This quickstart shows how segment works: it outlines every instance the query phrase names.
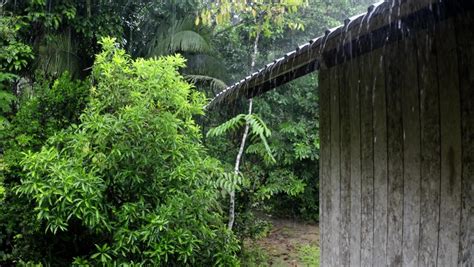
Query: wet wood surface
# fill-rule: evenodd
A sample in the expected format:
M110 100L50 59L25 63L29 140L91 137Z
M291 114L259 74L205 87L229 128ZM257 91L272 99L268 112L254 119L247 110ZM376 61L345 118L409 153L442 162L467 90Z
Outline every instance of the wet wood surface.
M455 25L457 44L460 84L461 111L462 157L461 208L460 243L458 263L461 266L470 266L474 265L474 30L474 16L473 13L458 17Z
M350 97L350 112L349 116L350 124L350 155L351 153L350 162L351 171L350 180L350 198L351 203L350 208L350 230L350 265L355 266L360 266L361 246L361 151L360 128L360 101L359 78L359 66L356 60L349 61L348 74Z
M412 33L405 29L403 39L321 72L321 176L322 241L322 266L473 266L474 200L474 39L472 15L439 22L436 26Z
M427 30L417 33L417 57L419 68L418 82L420 93L420 111L421 133L421 174L420 203L421 207L420 214L420 239L418 256L419 266L436 266L438 241L439 212L440 192L440 181L441 177L440 170L440 114L438 77L437 68L437 60L438 52L436 48L436 41L434 35L435 29L431 28Z
M327 160L320 161L320 173L319 177L320 197L320 216L321 238L321 266L329 266L329 262L328 258L333 254L328 251L329 247L329 236L331 232L328 216L330 212L328 208L329 195L327 190L330 178L330 159L331 155L330 144L330 120L331 116L330 105L330 88L328 70L321 70L319 74L320 110L320 115L319 119L320 127L320 158L323 158Z
M438 57L438 73L443 75L438 75L440 102L441 149L441 165L440 206L439 244L437 262L438 266L456 266L457 264L459 249L459 231L460 227L461 203L461 127L460 106L459 83L459 76L454 23L450 20L439 24L439 31L444 37L442 40L438 38L437 46L439 53L442 57Z

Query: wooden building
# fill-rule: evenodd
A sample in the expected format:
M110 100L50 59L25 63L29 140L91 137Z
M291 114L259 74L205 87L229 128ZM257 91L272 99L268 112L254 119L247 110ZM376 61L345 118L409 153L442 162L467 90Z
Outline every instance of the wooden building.
M210 106L235 99L241 96L252 97L313 71L319 71L320 99L320 129L321 149L320 153L321 253L322 266L474 266L474 0L401 0L381 2L368 8L368 13L345 20L342 26L334 29L289 53L220 93L211 101Z

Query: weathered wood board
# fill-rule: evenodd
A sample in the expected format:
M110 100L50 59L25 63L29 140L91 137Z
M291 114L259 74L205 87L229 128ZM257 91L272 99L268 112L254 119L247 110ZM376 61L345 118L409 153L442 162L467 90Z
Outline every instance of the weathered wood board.
M372 99L373 111L373 121L374 135L373 139L374 159L374 226L373 233L374 237L373 252L373 266L384 266L386 263L387 247L387 216L388 202L387 198L388 194L387 173L387 131L386 118L387 114L385 78L384 64L385 56L385 48L374 50L371 57L371 67L373 70L372 76L373 80L373 95Z
M350 98L350 135L351 145L350 143L351 163L350 192L351 196L350 217L350 223L351 227L350 236L350 266L360 266L361 236L361 151L360 128L360 111L359 76L359 66L357 61L353 60L349 62L348 81L349 79Z
M373 88L372 69L367 67L366 71L360 72L360 76L361 112L361 181L362 185L361 190L361 266L368 266L372 264L373 260L373 237L374 215L374 189L373 184L374 180L373 139L373 105L372 101L373 93ZM364 67L370 65L370 53L361 57L359 60Z
M351 198L351 185L350 181L351 175L351 150L350 130L350 116L349 112L350 104L350 88L348 80L349 72L349 63L347 62L339 66L341 75L339 77L340 116L340 136L341 140L340 163L340 228L339 242L340 252L340 266L349 266L350 262L350 236L349 238L351 223L350 218Z
M440 101L441 148L441 159L440 214L438 258L437 261L438 266L456 266L457 264L459 249L459 238L461 207L461 128L458 63L456 49L455 31L453 21L450 20L439 23L438 27L444 38L438 39L437 44L438 53L444 57L438 57L438 72L443 74L438 76Z
M462 137L461 142L462 148L461 199L460 244L458 262L457 264L461 266L474 266L474 30L474 15L471 13L458 17L455 21L455 25L457 48L458 57L461 106L461 131Z
M400 74L402 96L403 134L404 169L403 170L404 186L403 190L404 194L403 201L403 249L402 253L404 266L418 266L418 260L419 231L420 209L420 129L419 106L419 93L417 79L417 73L416 48L413 40L408 38L401 41L400 46L403 50L404 60L399 61L399 66L402 70Z
M327 259L331 255L327 250L329 247L329 235L332 233L329 227L328 212L328 200L329 202L327 191L330 177L330 159L331 155L330 144L330 121L331 117L330 102L330 88L328 70L321 70L319 74L320 110L320 158L323 158L327 160L320 161L320 175L319 179L320 183L320 213L321 247L321 266L329 266L329 262Z
M340 214L340 155L340 138L341 134L340 129L340 108L339 85L339 81L338 77L340 68L336 67L329 69L331 101L331 145L330 143L331 151L331 172L328 190L330 194L330 202L331 206L328 205L328 211L330 227L333 233L330 237L330 247L333 256L330 262L330 266L340 266L340 249L339 244L340 222L341 215Z
M400 88L400 74L402 70L395 63L402 54L399 49L399 42L387 46L385 51L386 59L384 63L386 75L387 119L387 162L388 185L387 218L388 221L387 226L387 249L386 266L401 266L402 260L402 248L403 208L403 139L402 116L402 96Z
M417 58L419 67L418 76L418 81L420 93L420 111L421 133L421 178L420 199L421 203L420 218L420 237L418 257L420 266L436 266L438 238L439 214L440 188L440 132L439 113L440 105L438 81L436 41L434 35L435 28L427 31L422 31L417 34Z

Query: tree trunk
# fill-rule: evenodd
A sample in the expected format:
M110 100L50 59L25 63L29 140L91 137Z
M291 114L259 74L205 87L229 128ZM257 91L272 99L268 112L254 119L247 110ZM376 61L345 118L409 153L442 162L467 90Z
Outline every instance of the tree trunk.
M240 171L240 165L243 154L244 153L245 145L249 130L250 126L248 123L246 123L239 150L236 159L234 169L234 175L238 175ZM235 192L233 189L230 193L230 200L229 215L228 230L232 230L235 219ZM251 73L253 72L255 67L257 54L258 54L258 44L260 37L260 29L258 29L256 35L254 42L253 52L251 56L251 60L250 69ZM248 115L252 114L253 99L250 97L249 102Z

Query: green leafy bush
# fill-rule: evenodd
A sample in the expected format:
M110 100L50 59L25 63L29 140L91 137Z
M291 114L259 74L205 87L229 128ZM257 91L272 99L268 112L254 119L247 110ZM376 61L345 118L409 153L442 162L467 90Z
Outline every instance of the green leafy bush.
M0 265L11 265L18 262L22 259L26 260L40 258L44 255L48 255L57 242L52 235L45 235L41 228L41 224L36 220L32 204L27 198L16 195L12 190L26 174L20 162L23 157L23 153L27 151L38 151L50 136L54 135L57 131L67 128L70 124L79 122L79 115L86 105L90 87L87 83L71 80L70 75L65 73L54 81L42 78L33 84L30 94L22 94L16 102L16 113L10 113L3 122L0 132L0 182L4 185L3 201L0 205Z
M16 98L13 91L11 88L12 82L19 77L13 73L23 69L33 57L32 48L20 40L18 32L24 25L19 16L4 16L0 6L0 84L0 131L7 124L6 115L12 112L12 105Z
M204 99L203 95L193 90L178 73L178 69L184 66L184 59L179 56L145 60L141 59L133 60L110 39L103 39L104 51L97 56L93 71L94 84L89 104L81 116L80 123L54 135L40 151L27 153L22 163L29 173L15 191L33 201L36 217L46 233L58 236L66 235L71 238L88 236L92 246L85 247L72 241L63 243L72 245L74 262L91 264L134 263L157 265L204 265L208 264L229 265L237 264L234 253L239 249L233 235L225 229L219 209L214 181L221 169L217 161L207 156L200 142L201 134L192 117L203 113Z
M25 22L23 21L21 16L16 16L7 14L7 16L5 16L2 11L2 16L0 16L0 47L2 48L0 51L0 72L5 71L18 71L24 68L33 57L32 48L26 44L21 41L18 34L19 30L25 26Z
M318 175L319 155L319 113L317 84L317 77L313 75L308 75L283 86L281 90L275 90L255 100L255 111L266 115L262 117L273 131L271 142L277 164L270 167L260 164L254 164L252 168L253 172L264 177L269 185L269 191L276 194L265 203L273 214L280 216L295 216L306 220L319 221L319 179ZM279 192L274 190L279 188L287 189Z

